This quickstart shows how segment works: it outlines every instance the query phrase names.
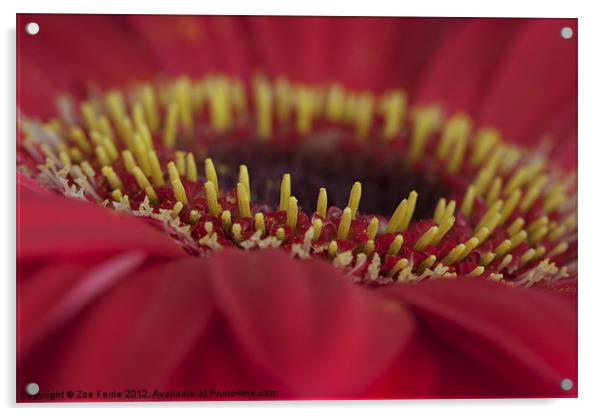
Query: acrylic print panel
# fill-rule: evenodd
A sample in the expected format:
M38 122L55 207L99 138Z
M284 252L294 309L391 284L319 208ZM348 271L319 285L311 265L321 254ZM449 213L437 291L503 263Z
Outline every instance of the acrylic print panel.
M17 351L16 398L18 402L233 400L575 397L577 393L576 56L577 20L567 19L486 19L92 15L17 15L18 150Z

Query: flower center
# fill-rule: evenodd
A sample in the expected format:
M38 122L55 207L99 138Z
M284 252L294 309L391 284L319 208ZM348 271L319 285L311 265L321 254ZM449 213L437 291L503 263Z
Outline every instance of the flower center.
M251 250L277 246L300 258L317 257L331 262L356 281L368 284L385 284L467 276L529 286L545 280L559 279L575 272L576 248L575 177L559 170L544 156L504 143L495 129L481 128L473 132L471 119L459 113L444 121L437 106L407 108L406 97L400 90L380 94L349 91L339 87L292 85L280 77L273 83L260 77L253 82L250 94L252 104L247 103L247 91L240 80L212 76L194 81L185 78L154 85L147 84L133 88L127 95L115 90L80 102L78 112L71 101L62 101L60 117L44 122L23 118L18 162L20 171L65 195L105 205L162 226L192 255L205 255L228 246Z
M320 188L328 189L328 201L332 206L346 207L351 189L356 180L362 184L362 196L361 211L365 214L387 217L394 211L401 200L414 190L420 195L413 215L413 219L425 219L431 217L439 198L448 196L451 186L443 184L443 180L432 172L417 174L402 154L386 154L383 149L363 147L345 150L338 140L318 137L294 144L273 144L252 142L234 143L218 141L207 146L207 153L211 156L227 190L234 188L238 181L237 166L245 163L253 178L252 200L261 205L272 205L280 198L280 180L285 173L291 173L291 187L303 212L310 213L315 210L316 199Z

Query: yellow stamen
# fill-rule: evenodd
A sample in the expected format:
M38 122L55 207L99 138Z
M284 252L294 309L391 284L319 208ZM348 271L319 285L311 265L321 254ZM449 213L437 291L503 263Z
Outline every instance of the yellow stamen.
M186 172L185 152L181 151L176 151L175 154L175 164L177 168L179 175L184 176L185 176Z
M528 188L526 193L520 205L520 211L524 212L531 208L534 203L541 193L548 180L548 175L542 175L535 179L532 183Z
M109 158L113 161L117 160L119 158L119 154L116 147L110 139L106 137L105 136L102 140L102 146L104 147Z
M184 207L182 203L183 202L178 201L173 205L172 210L172 212L176 215L178 215L183 208Z
M428 246L429 246L435 237L439 232L439 226L434 226L430 228L418 239L414 245L414 249L419 251L424 250Z
M434 240L430 243L434 246L437 246L450 229L452 228L455 222L455 218L456 217L452 216L451 217L447 217L440 222L439 226L439 230L437 234L433 239Z
M451 156L448 161L447 168L448 172L453 173L457 173L462 165L467 145L467 136L459 136L456 140Z
M483 227L476 233L472 236L478 240L478 245L479 245L485 241L491 232L489 228L487 227Z
M148 150L142 138L139 134L135 133L133 137L134 155L135 153L137 163L143 171L145 175L150 176L152 172L150 164L148 157Z
M280 203L279 207L281 211L286 211L291 192L291 177L289 173L285 173L282 178L280 190Z
M477 237L473 237L464 243L465 247L464 251L461 254L456 260L457 262L461 261L467 257L472 251L475 248L479 245L479 241Z
M222 228L226 234L230 232L232 225L232 221L231 212L228 210L224 210L223 212L222 210L220 217Z
M568 249L569 245L567 242L562 242L554 247L548 254L548 257L551 258L558 255L563 253Z
M442 261L443 264L448 265L453 263L461 256L464 251L466 247L465 244L460 243L448 252Z
M250 181L248 170L246 165L243 164L239 166L239 169L238 182L244 185L245 187L246 192L249 197L251 196Z
M262 213L256 213L254 217L254 227L255 231L260 231L262 236L265 232L265 228L264 217Z
M372 94L366 92L361 94L358 98L356 105L356 137L360 139L365 139L369 132L371 128L373 118L374 108L374 98Z
M114 200L119 202L122 200L123 196L123 195L120 189L114 189L111 194Z
M333 240L329 243L328 248L328 253L330 257L335 257L338 251L338 245L336 241L334 240Z
M520 189L515 189L511 194L506 200L503 207L501 212L502 216L500 220L500 224L504 224L506 220L510 217L512 213L515 209L519 202L521 198L522 192Z
M156 193L152 187L150 186L149 186L144 189L145 193L148 197L151 203L155 205L159 203L159 199Z
M523 227L525 223L525 220L521 217L517 217L509 227L508 225L507 232L510 237L520 231Z
M439 224L444 214L446 205L446 199L444 198L440 198L437 204L434 212L433 219L436 224Z
M496 258L502 256L508 252L512 247L512 242L510 239L506 239L501 242L494 250L494 251Z
M216 194L217 193L219 193L219 187L217 175L214 165L211 159L207 158L206 160L205 158L205 174L206 180L212 182L214 186Z
M529 235L539 228L548 225L549 221L549 219L547 216L543 215L538 218L527 226L526 230Z
M130 150L126 150L122 151L122 157L126 171L130 173L132 173L133 169L138 166L137 165L132 154Z
M156 106L154 93L153 89L150 85L146 85L141 88L143 106L145 111L147 121L152 132L157 132L159 127L159 118Z
M67 168L71 167L71 160L67 152L65 151L60 151L59 154L59 158L61 163L63 167L67 167Z
M486 269L482 266L476 266L468 275L468 277L477 277L481 275L485 270Z
M319 219L315 219L312 221L312 225L314 232L314 234L312 239L313 241L317 241L319 239L321 232L323 224L321 220L322 219L317 218Z
M104 175L107 180L112 190L121 189L123 188L123 184L122 182L111 166L103 166L101 169L101 173Z
M80 111L86 128L90 131L95 129L97 124L97 120L96 113L92 104L88 101L83 101L80 105Z
M79 148L75 147L71 147L69 150L69 155L73 162L78 163L79 163L84 160L84 156Z
M432 267L436 261L437 259L435 255L430 255L424 260L423 260L417 268L417 272L421 272L428 268Z
M110 124L109 119L105 116L101 116L98 120L97 127L100 132L106 137L108 137L111 141L115 141L115 136L112 128Z
M502 185L502 178L498 176L494 179L494 181L487 194L486 199L486 204L489 206L493 204L494 202L498 200Z
M174 197L179 201L185 204L189 203L188 202L187 196L185 190L185 189L181 181L182 180L176 180L171 182L171 184L173 191Z
M169 106L166 113L163 132L163 144L168 148L172 148L176 145L177 131L178 105L173 101Z
M140 168L140 167L137 166L133 168L132 173L139 187L143 190L147 187L150 187L151 185L147 178L144 174Z
M123 98L120 92L114 90L108 92L105 96L105 103L108 112L115 124L117 124L122 118L125 113L125 107Z
M290 230L295 230L297 225L298 213L297 198L291 196L288 203L287 208L287 225L292 229Z
M490 153L494 146L498 143L500 139L499 133L497 130L489 128L482 128L477 134L473 151L470 161L471 166L475 167L480 165L484 161L486 157Z
M519 263L520 263L520 267L526 264L532 260L535 256L536 252L534 248L530 248L521 255Z
M556 209L566 201L567 197L566 197L564 188L562 184L557 185L553 186L546 196L544 200L544 210L548 213Z
M173 161L169 161L167 165L169 180L171 182L176 180L180 180L180 175L177 168L176 167L175 163Z
M361 197L362 190L360 182L355 182L351 189L347 206L351 209L352 218L355 218L360 201Z
M408 207L408 203L407 199L403 199L397 207L395 211L387 224L385 231L387 233L393 233L399 230L401 221L403 220L406 214Z
M438 107L428 107L424 108L420 107L416 107L411 111L410 116L413 120L414 127L412 131L409 153L410 160L413 162L417 161L422 155L425 144L428 137L438 126L440 118L440 113Z
M326 104L326 116L327 120L334 122L340 121L343 117L345 106L345 92L343 88L339 85L335 83L330 89L328 93Z
M340 222L338 228L337 239L341 240L345 240L347 239L350 228L352 217L352 210L348 207L345 208L341 217Z
M389 246L387 253L389 255L396 256L399 252L404 241L404 239L402 235L397 235L394 239Z
M284 228L280 227L276 230L276 238L280 241L284 241L286 237L285 231Z
M471 214L473 205L473 203L475 196L475 186L471 185L467 188L467 190L464 197L461 208L461 212L464 216L468 218Z
M163 171L162 171L158 157L154 150L148 150L148 158L151 169L151 176L153 185L158 186L163 186L164 184Z
M372 217L367 228L367 236L369 240L374 240L378 232L379 228L379 222L378 218L374 217Z
M94 180L96 174L94 170L88 161L84 160L80 165L82 170L87 175L90 180Z
M299 135L306 135L311 131L313 114L313 97L311 91L307 88L303 87L299 87L296 93L296 112L297 116L296 123L296 130Z
M320 216L325 218L326 217L327 209L327 193L326 188L320 188L319 191L317 203L316 213Z
M110 166L111 162L109 157L106 152L105 148L101 146L96 146L95 149L96 156L101 166Z
M391 140L400 131L406 109L407 97L402 91L394 91L382 98L381 106L380 105L384 120L383 129L383 135L387 141Z
M444 221L451 218L455 212L456 206L456 202L455 200L451 200L447 205L444 212L442 217L441 220Z
M85 134L83 130L78 127L74 127L71 131L70 136L73 142L85 153L89 153L92 151L92 147Z
M529 235L528 240L530 245L534 245L541 241L546 235L548 233L549 229L546 225L541 227L537 228L533 233Z
M403 259L398 260L392 268L388 273L389 277L395 276L398 272L405 268L409 265L409 261L405 258L401 258Z
M254 92L257 121L257 134L260 139L265 140L271 136L272 130L272 99L269 84L263 78L256 78L254 84Z
M214 185L212 181L207 181L204 186L206 194L206 198L210 214L217 217L222 210L217 197L217 193Z
M548 236L548 240L553 242L558 240L559 238L565 234L567 230L565 226L561 225L556 227L552 230Z
M240 224L238 223L234 223L231 228L232 237L234 241L234 242L239 243L242 239L242 228Z
M510 178L506 184L504 188L504 195L508 195L515 190L521 187L528 179L528 167L524 166L516 170L516 171Z
M286 79L282 77L278 77L275 82L275 90L276 106L277 114L278 118L281 123L286 123L289 118L291 106L290 98L292 94L291 88L289 83Z
M500 211L504 203L502 200L498 200L490 207L489 208L478 224L474 229L475 232L477 232L482 228L488 223L489 223L494 216Z
M196 162L192 153L188 153L186 159L186 177L188 181L193 182L197 182L198 177L197 172Z
M535 254L534 258L536 259L541 257L545 254L546 250L547 249L543 246L538 246L535 250Z
M367 240L365 244L363 246L363 252L367 255L371 255L374 251L375 247L375 243L374 240L370 239L371 240Z
M510 254L507 254L502 260L499 265L498 265L496 270L498 273L500 272L508 266L511 262L513 258L514 257Z
M486 267L493 261L496 257L495 253L491 252L489 252L487 253L479 259L479 265Z
M177 103L180 121L187 136L191 136L193 124L192 117L191 98L190 94L191 88L189 79L185 77L181 77L176 83L174 87L174 97ZM217 86L211 90L215 93L220 89Z
M226 81L223 79L216 79L210 89L208 90L209 94L210 116L211 122L214 129L219 132L224 132L231 126L231 108L230 98L228 94Z
M398 226L398 231L405 231L408 227L412 219L413 214L415 209L418 195L416 191L411 191L408 198L407 209L403 219L400 223L399 228Z
M197 224L201 216L199 211L195 209L194 209L190 211L189 217L189 221L193 224Z
M511 243L510 250L512 250L522 243L527 237L527 233L525 230L521 230L510 238Z
M251 216L250 203L250 199L246 189L245 185L241 183L237 183L237 203L240 216L244 218L250 218Z

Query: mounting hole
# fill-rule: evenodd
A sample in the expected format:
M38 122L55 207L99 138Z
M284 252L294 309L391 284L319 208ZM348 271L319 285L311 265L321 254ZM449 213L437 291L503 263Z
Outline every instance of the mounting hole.
M34 35L35 35L39 32L40 28L38 24L34 22L30 22L26 24L25 29L26 33L33 36Z
M573 386L573 382L571 379L567 378L561 380L560 385L561 389L565 391L569 391L572 390Z
M27 393L27 394L32 396L38 394L40 389L38 384L34 382L28 383L25 389Z
M571 27L566 26L561 29L560 34L563 39L571 39L573 36L573 31Z

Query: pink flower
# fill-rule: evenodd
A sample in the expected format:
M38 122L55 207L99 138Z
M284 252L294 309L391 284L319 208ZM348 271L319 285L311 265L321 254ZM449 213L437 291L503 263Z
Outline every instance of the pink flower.
M576 166L576 42L559 37L562 26L576 27L575 20L537 19L431 19L109 16L20 15L17 24L35 20L42 27L38 37L19 35L19 107L28 116L52 116L51 103L61 91L82 99L89 91L95 119L91 130L84 114L64 108L61 121L44 125L23 118L18 180L18 315L17 400L35 400L22 391L28 382L37 382L43 391L82 389L94 394L77 400L112 400L111 391L137 390L128 400L232 400L224 390L262 391L263 399L488 397L571 397L576 395L576 225L570 211L574 190L559 177ZM515 148L504 147L503 160L471 161L479 151L473 136L459 132L439 155L448 121L422 141L415 138L421 122L407 110L405 126L383 142L388 116L376 116L363 134L362 111L350 106L351 119L328 119L328 102L315 111L309 133L303 133L301 106L320 96L318 86L335 81L345 86L346 102L364 103L362 96L383 100L392 89L404 88L411 107L437 103L448 120L466 121L455 113L466 110L474 127L494 125ZM191 105L194 124L178 118L177 142L191 152L185 169L167 162L179 162L163 128L153 130L151 110L143 109L151 142L140 154L120 130L127 115L104 103L95 88L128 87L135 80L154 80L159 74L197 76L208 72L228 74L241 80L212 78L204 84L185 79L153 85L161 126L168 123L171 102L183 118ZM294 98L289 121L269 118L270 141L254 141L265 106L251 99L272 86L254 75L259 68L268 77L284 76L302 87L288 86L292 98L307 88L313 99ZM248 103L223 130L214 115L221 100L211 94L223 86L255 88ZM235 178L216 162L219 179L211 177L213 162L197 168L194 155L204 153L234 169L241 162L249 166L251 184ZM414 210L411 193L399 207L401 223L396 227L389 200L397 188L419 188L420 201ZM308 208L304 196L317 190L314 179L328 182L330 209ZM473 200L465 194L491 163L509 164L496 170ZM303 146L331 129L342 132L333 147ZM416 153L401 175L387 170L399 153L404 160ZM277 162L286 164L293 186L282 183ZM194 101L196 85L203 91L209 110ZM140 173L135 173L121 150L132 151ZM80 125L89 149L74 138L73 126ZM466 147L454 169L452 155L462 141ZM275 182L282 198L279 206L268 191ZM363 181L347 200L347 181ZM505 213L516 190L521 190L515 207ZM88 201L76 201L56 195L56 190ZM101 138L113 135L117 153ZM104 131L99 120L104 114L112 130ZM95 205L106 199L106 204L133 216ZM131 90L132 124L137 90ZM524 181L511 179L524 167ZM428 220L441 196L447 198ZM543 165L535 169L535 157L543 157ZM369 88L375 95L353 95ZM86 171L82 160L88 160L93 172ZM156 155L159 175L151 164ZM195 397L179 395L190 389Z

